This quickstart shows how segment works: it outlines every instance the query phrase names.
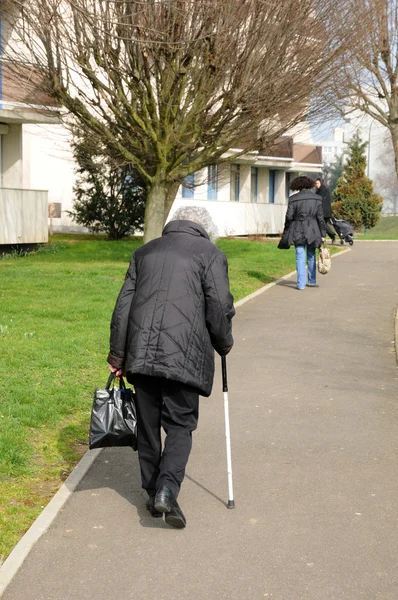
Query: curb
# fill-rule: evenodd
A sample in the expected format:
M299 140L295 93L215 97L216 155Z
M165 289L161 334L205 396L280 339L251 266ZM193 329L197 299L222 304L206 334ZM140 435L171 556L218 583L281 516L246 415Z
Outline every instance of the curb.
M55 518L66 502L75 490L82 479L101 453L102 449L88 451L83 457L39 516L14 548L11 553L0 568L0 598L19 569L34 545L38 540L48 529Z
M235 308L238 308L247 302L253 299L269 289L277 285L281 282L291 277L296 274L296 270L285 275L279 279L264 286L260 288L251 294L247 296L235 303ZM332 259L334 259L338 256L342 255L348 252L351 252L351 248L347 248L344 250L340 251L332 256Z
M397 308L395 318L395 352L397 365L398 367L398 306Z
M14 548L8 557L0 568L0 599L9 585L31 550L40 537L46 532L62 508L101 453L102 449L87 451L66 480L42 512ZM292 271L279 279L266 285L235 303L235 308L238 308L247 302L253 299L279 283L295 275L297 271ZM333 259L340 255L344 254L352 250L348 248L339 252L332 256ZM398 336L398 315L397 313L396 328L396 336Z

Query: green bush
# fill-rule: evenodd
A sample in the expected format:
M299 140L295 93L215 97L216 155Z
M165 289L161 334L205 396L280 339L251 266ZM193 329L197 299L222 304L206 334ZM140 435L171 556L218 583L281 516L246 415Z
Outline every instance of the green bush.
M332 209L334 214L338 219L342 219L346 220L357 230L362 227L362 215L359 207L359 203L355 200L353 200L346 198L348 199L335 201L332 205Z
M101 149L93 146L92 140L77 137L73 145L74 155L78 166L76 183L74 189L75 198L72 211L67 212L77 223L86 227L93 233L105 232L110 240L118 240L143 229L146 192L143 182L131 166L119 166L112 161L111 157L101 154Z

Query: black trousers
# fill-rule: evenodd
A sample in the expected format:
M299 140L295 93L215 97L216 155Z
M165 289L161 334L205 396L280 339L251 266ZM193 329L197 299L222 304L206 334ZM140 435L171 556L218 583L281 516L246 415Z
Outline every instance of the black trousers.
M330 224L331 223L331 219L329 218L325 218L326 230L327 235L333 240L335 239L336 235L335 231L332 228Z
M167 486L177 498L183 480L192 445L192 432L197 428L199 403L199 394L197 390L181 383L160 378L136 375L131 378L131 382L134 386L136 394L137 420L137 438L138 454L141 472L142 486L151 496L163 485ZM161 433L161 426L166 433L165 444L162 452Z

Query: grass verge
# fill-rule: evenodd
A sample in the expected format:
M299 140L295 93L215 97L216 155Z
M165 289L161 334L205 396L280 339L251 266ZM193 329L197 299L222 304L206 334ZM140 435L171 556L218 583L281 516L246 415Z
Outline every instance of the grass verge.
M87 434L93 390L106 381L109 322L114 304L125 274L131 254L141 242L137 239L119 242L110 242L90 236L64 235L53 236L51 245L32 255L4 257L0 260L0 377L2 393L0 409L0 564L50 499L87 449ZM294 269L294 250L279 252L276 241L266 243L224 239L219 241L219 246L228 255L232 291L236 301Z
M392 216L390 217L382 216L378 224L366 234L356 233L358 240L398 240L398 216Z

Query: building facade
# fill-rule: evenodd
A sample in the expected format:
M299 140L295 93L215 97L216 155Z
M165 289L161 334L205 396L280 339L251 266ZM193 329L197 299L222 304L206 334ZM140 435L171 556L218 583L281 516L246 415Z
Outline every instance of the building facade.
M179 190L169 217L169 221L177 208L191 204L204 207L210 212L221 236L237 236L259 234L277 234L283 230L284 221L289 193L289 185L293 178L300 174L313 174L322 172L322 148L309 144L296 144L291 137L286 136L276 141L270 148L249 153L236 159L230 164L209 167L188 177Z
M335 160L343 155L347 147L345 140L345 133L344 128L338 128L333 129L333 139L324 140L317 142L322 148L322 152L323 162L325 165L329 165L335 161Z
M36 243L46 241L48 237L48 203L59 196L49 193L50 189L60 188L60 173L63 169L62 164L54 154L54 133L64 131L60 124L60 110L49 97L42 93L40 76L31 68L19 67L18 72L0 56L0 244ZM0 11L0 21L1 49L2 53L7 50L7 46L12 40L12 25L9 20L3 19ZM8 3L8 10L12 7L12 3Z

